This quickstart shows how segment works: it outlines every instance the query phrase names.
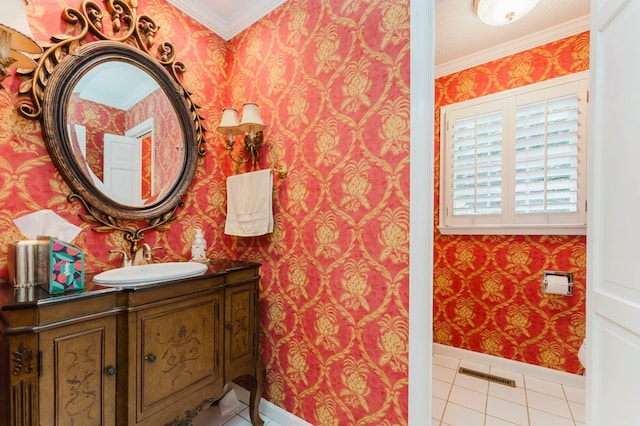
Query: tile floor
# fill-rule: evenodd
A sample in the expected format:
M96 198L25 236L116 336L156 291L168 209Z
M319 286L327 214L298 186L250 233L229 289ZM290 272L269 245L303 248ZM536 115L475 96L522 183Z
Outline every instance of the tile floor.
M483 365L435 354L433 360L432 415L432 426L583 426L585 421L584 390L541 380L534 377L503 371ZM199 415L194 421L192 426L251 426L248 407L243 403L234 413L223 417L217 405L213 406ZM515 388L457 373L459 366L515 380L517 384ZM277 422L262 416L266 426L280 426Z
M433 354L432 426L571 426L584 425L585 419L584 390L542 380L529 376L507 372L445 356ZM516 388L457 373L460 366L490 374L516 380Z
M208 410L201 412L192 423L192 426L251 426L250 417L248 406L239 401L239 408L233 413L222 417L219 407L216 405L211 406ZM261 416L264 421L265 426L280 426L279 424L262 414Z

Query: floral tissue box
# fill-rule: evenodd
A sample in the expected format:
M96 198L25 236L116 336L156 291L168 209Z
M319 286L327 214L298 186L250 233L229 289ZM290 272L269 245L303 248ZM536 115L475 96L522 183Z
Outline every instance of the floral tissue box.
M72 245L52 237L44 237L49 239L49 276L47 289L49 293L57 293L82 289L84 288L84 252L76 247Z

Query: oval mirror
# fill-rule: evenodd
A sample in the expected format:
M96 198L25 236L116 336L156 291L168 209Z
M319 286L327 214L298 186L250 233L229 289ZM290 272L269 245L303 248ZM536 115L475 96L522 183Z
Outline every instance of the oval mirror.
M42 118L45 142L53 161L69 186L87 204L114 218L129 220L148 220L171 211L179 204L195 173L199 153L195 128L191 108L183 94L183 89L165 69L151 56L127 44L106 40L89 43L78 48L60 63L50 77L44 93Z

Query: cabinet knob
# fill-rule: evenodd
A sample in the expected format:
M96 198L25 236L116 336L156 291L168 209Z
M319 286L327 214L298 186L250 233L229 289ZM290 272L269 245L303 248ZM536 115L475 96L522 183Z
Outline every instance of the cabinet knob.
M116 373L116 368L114 367L107 367L106 370L106 375L110 377L110 376L114 376Z
M233 327L233 322L232 324L231 322L227 324L226 327L227 329L231 330Z
M157 357L155 355L151 354L145 356L145 360L146 360L150 363L152 363L156 361Z

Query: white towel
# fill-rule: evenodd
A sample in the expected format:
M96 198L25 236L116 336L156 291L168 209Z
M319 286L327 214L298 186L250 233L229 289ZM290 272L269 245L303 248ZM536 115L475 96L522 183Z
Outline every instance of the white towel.
M225 234L239 236L260 236L273 231L272 186L272 177L270 168L259 171L230 176L227 179L227 214L225 226Z

